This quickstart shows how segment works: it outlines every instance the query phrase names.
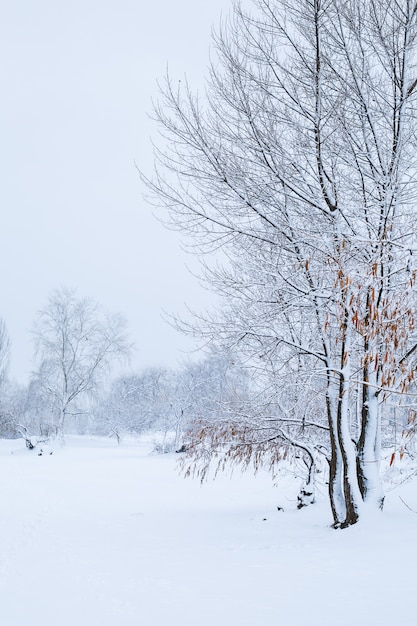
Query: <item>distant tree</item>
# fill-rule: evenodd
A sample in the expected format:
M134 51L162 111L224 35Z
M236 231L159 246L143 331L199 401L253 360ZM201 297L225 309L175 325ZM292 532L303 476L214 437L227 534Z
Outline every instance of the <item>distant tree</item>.
M0 436L9 437L16 435L14 426L15 416L12 410L11 391L12 386L9 381L8 376L8 372L10 357L10 341L4 320L0 319Z
M9 337L4 320L0 318L0 386L4 382L7 377L10 355L10 341Z
M161 382L166 374L166 370L151 368L140 373L118 376L112 381L109 392L100 401L96 411L97 416L96 424L100 432L105 432L111 436L115 436L119 442L124 433L142 433L148 430L155 430L159 425L161 406Z
M207 429L241 405L248 392L247 381L244 372L239 366L228 354L219 352L207 355L198 362L190 362L183 364L181 368L176 371L167 372L159 387L159 419L156 423L163 436L161 447L162 451L186 449L190 451L194 446L201 430Z
M78 298L75 291L60 287L51 292L47 305L40 311L33 328L33 334L35 342L35 359L37 366L32 382L37 388L37 395L42 400L42 409L45 413L43 420L53 425L56 433L63 436L68 417L75 417L86 413L88 403L98 390L114 364L129 357L131 347L126 336L126 322L119 314L107 314L97 303L89 299Z

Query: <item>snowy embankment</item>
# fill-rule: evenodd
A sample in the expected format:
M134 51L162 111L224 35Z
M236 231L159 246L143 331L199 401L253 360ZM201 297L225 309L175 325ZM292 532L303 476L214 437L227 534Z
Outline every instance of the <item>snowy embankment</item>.
M388 494L384 516L341 532L330 529L330 512L325 501L298 512L286 486L273 486L270 477L236 473L232 478L224 476L201 487L199 483L179 476L175 466L178 455L150 456L146 443L116 446L113 441L70 437L66 446L50 456L39 457L25 450L22 441L0 441L0 494L2 506L0 521L0 623L5 626L166 626L259 626L320 626L416 624L414 601L417 515L407 509L398 497L399 493L417 511L417 489L410 483ZM276 504L286 507L284 512L277 512Z

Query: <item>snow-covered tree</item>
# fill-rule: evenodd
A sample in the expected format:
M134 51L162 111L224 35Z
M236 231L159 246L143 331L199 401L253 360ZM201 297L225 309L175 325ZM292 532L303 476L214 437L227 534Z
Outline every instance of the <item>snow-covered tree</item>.
M119 376L112 382L109 392L99 404L96 417L97 426L101 432L106 432L119 440L124 433L140 433L160 428L166 412L167 398L170 394L166 391L172 376L168 369L148 368L142 372Z
M388 410L387 403L400 406L413 382L417 342L414 333L417 223L414 217L416 157L417 40L416 3L410 0L257 0L251 14L236 2L232 18L215 37L215 50L205 100L193 95L187 84L177 86L169 78L156 112L166 143L157 153L156 176L148 183L157 201L168 208L172 225L190 234L202 253L221 246L228 258L225 267L206 267L208 281L225 298L223 311L205 323L204 333L235 347L262 373L273 377L280 392L281 419L291 419L284 401L295 389L308 399L319 428L327 428L330 500L335 527L354 524L366 506L382 507L384 497L380 480L381 422ZM299 429L303 413L297 410L295 429Z
M185 363L172 380L169 407L166 417L170 430L174 433L174 446L176 450L183 448L193 455L201 439L199 431L211 428L233 412L247 394L247 381L244 373L231 355L220 351L216 351L206 355L200 361Z
M10 341L9 337L4 320L0 318L0 385L6 380L8 371L10 354Z
M68 417L75 417L86 413L92 398L110 371L111 366L128 357L131 347L126 336L126 322L120 315L106 313L98 304L89 299L78 298L75 291L63 288L52 291L46 307L40 311L33 329L35 344L35 356L37 368L32 381L42 402L43 420L53 426L57 434L63 436L66 423Z
M5 437L11 437L16 436L16 430L15 426L16 420L16 413L15 409L16 405L16 390L17 386L11 383L8 376L8 372L10 357L10 341L4 321L0 317L0 436Z

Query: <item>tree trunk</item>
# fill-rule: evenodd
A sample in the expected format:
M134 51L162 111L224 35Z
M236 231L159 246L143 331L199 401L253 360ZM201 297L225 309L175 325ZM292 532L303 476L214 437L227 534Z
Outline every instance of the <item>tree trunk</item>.
M343 466L343 485L344 501L346 509L345 518L341 525L342 528L355 524L359 518L360 507L362 499L358 483L356 464L356 452L350 434L348 419L348 378L343 374L340 381L340 391L337 414L337 432Z
M377 381L375 372L369 373L367 368L364 373L364 381L362 395L362 420L360 437L357 446L357 466L358 480L363 500L375 505L382 510L384 500L384 496L380 473L380 408L377 393Z
M329 426L331 450L331 456L329 464L329 496L334 522L333 526L338 529L346 516L346 509L342 484L343 470L343 464L337 432L337 423L335 402L333 402L328 389L326 400Z

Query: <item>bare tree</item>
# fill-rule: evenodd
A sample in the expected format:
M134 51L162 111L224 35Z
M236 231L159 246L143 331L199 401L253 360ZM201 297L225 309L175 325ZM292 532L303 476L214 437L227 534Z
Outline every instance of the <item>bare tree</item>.
M171 387L168 391L167 402L167 410L165 418L165 427L173 436L173 448L177 451L186 451L188 456L206 458L206 454L197 455L197 447L204 447L201 431L207 432L214 427L217 431L219 422L231 414L232 409L240 405L246 396L247 390L246 380L243 372L230 354L218 351L214 353L208 353L201 361L184 363L180 370L176 372L171 381ZM207 468L203 462L199 476L204 477Z
M15 433L14 425L14 421L11 409L10 394L10 385L8 379L8 373L10 357L10 341L4 320L0 318L0 435L9 437Z
M59 435L63 435L68 416L74 417L86 413L87 403L96 392L113 364L128 357L131 347L126 337L126 322L121 316L106 313L98 304L91 300L77 298L75 291L64 288L53 290L46 306L39 314L33 329L37 369L33 379L38 387L38 394L42 399L42 409L49 412L49 421Z
M205 324L204 332L235 346L261 371L287 383L297 377L299 389L315 379L311 391L321 408L320 425L328 428L330 502L336 527L355 524L365 506L382 507L384 497L380 478L381 424L388 403L400 406L413 383L416 349L415 331L416 223L414 216L416 157L416 2L409 0L287 0L256 0L253 15L236 2L232 17L215 38L216 51L204 101L193 95L188 85L176 87L169 78L155 113L167 146L157 151L156 177L146 181L158 201L168 208L172 226L188 232L201 253L222 246L228 258L226 268L206 267L208 281L226 298L223 312ZM355 408L357 421L350 420Z
M4 320L0 318L0 385L4 382L7 377L8 370L9 366L10 352L10 341L9 337Z
M123 433L142 433L148 431L154 431L161 427L161 423L166 412L166 388L170 385L171 374L167 369L149 368L139 373L119 376L112 382L109 392L102 400L97 408L97 425L100 431L116 437L119 443Z

